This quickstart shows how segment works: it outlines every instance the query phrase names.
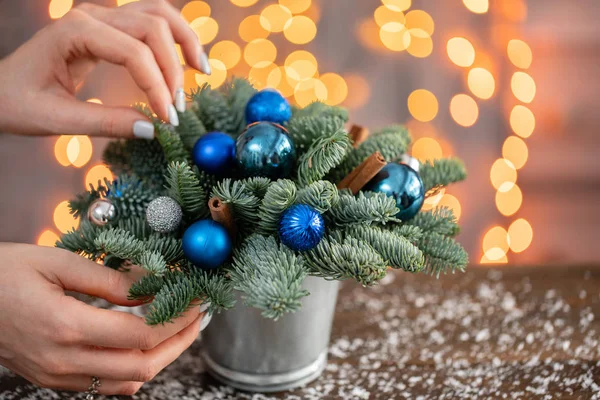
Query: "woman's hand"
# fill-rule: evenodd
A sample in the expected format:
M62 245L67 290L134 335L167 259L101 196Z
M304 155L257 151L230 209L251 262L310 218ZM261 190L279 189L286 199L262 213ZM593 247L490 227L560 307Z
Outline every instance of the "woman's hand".
M188 65L210 75L210 66L196 35L181 17L178 11L165 0L142 0L116 8L107 8L85 2L76 7L59 20L49 25L0 63L0 130L23 134L84 134L108 136L154 138L153 126L143 115L128 107L110 107L78 101L75 97L76 89L100 60L124 66L138 85L147 95L150 106L160 118L178 126L177 110L185 111L185 95L183 91L183 70L175 49L175 42L179 43Z
M171 324L153 327L147 326L142 318L128 313L95 308L66 295L64 291L69 290L100 297L118 305L131 306L140 304L127 299L128 290L133 281L129 275L97 264L65 250L18 244L0 243L1 264L0 270L0 363L39 386L79 391L85 391L90 385L92 376L99 377L102 385L98 391L103 394L133 394L147 381L172 362L197 339L201 323L200 307L195 307Z

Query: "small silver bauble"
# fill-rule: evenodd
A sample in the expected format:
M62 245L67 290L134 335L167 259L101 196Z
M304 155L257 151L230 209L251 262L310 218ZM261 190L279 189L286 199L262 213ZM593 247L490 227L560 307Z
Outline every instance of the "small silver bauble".
M97 199L93 201L88 210L88 219L93 223L98 226L103 226L110 222L115 220L117 216L117 211L115 207L110 200L106 199Z
M148 205L146 212L146 218L150 226L153 230L161 233L165 233L173 231L180 225L183 216L181 206L173 199L166 196L162 196L151 201Z

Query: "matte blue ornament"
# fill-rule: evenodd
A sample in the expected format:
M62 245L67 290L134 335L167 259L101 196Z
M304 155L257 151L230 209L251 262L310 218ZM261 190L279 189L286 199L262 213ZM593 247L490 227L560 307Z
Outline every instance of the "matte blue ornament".
M246 176L262 176L276 179L289 176L292 172L295 164L296 154L294 145L285 128L280 125L268 122L258 122L248 126L244 132L238 138L236 144L236 156L238 164Z
M423 183L418 173L407 164L399 163L388 163L378 174L361 189L365 191L380 192L392 197L396 200L397 207L401 210L396 216L403 221L413 218L420 210L424 202L425 196Z
M306 251L312 249L317 246L323 237L325 232L325 223L323 217L317 210L310 206L302 204L298 204L287 209L283 214L279 224L279 234L281 242L291 249L298 251Z
M247 103L245 112L246 118L246 122L249 124L256 122L265 121L282 124L288 121L292 115L292 111L289 103L278 91L271 89L265 89L254 94Z
M210 132L199 138L195 144L192 151L192 156L195 164L201 169L211 174L222 175L230 170L235 163L235 140L228 135L222 132Z
M232 242L226 230L221 224L209 219L198 221L188 227L182 238L182 247L186 258L198 267L205 270L217 268L221 265L230 257L232 250Z

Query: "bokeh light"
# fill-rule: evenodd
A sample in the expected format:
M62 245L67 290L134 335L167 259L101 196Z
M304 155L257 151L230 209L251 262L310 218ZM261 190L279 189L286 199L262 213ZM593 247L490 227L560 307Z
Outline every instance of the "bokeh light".
M513 164L516 169L519 169L523 167L527 161L528 157L528 148L524 140L516 136L509 136L505 141L503 145L502 152L503 157L508 160Z
M291 13L296 14L302 13L308 9L311 5L311 0L279 0L279 4L287 8Z
M263 10L260 15L260 23L263 28L268 31L273 32L282 32L288 21L292 18L292 14L288 8L283 6L279 4L273 4L266 7Z
M117 6L120 6L134 2L138 1L140 0L117 0Z
M290 84L296 85L300 81L312 78L318 73L318 62L314 55L307 51L303 50L298 50L289 54L286 58L284 63L287 76L293 80Z
M412 143L411 155L419 160L419 161L424 162L427 160L432 160L440 158L444 155L441 146L437 140L429 137L421 137Z
M481 14L486 13L489 9L489 0L463 0L463 2L467 9L468 9L472 12L477 14Z
M344 104L346 106L351 109L357 109L362 107L370 100L371 90L369 83L362 75L351 73L342 75L348 87L348 96Z
M411 35L404 25L400 23L396 22L389 22L382 26L379 31L379 35L380 39L384 46L390 50L399 52L406 50L410 46L411 42Z
M91 140L86 136L61 135L55 143L54 150L55 157L61 166L74 166L78 168L84 166L91 159L93 148Z
M284 97L289 97L293 95L296 84L292 85L287 78L287 74L286 67L279 66L273 69L269 73L267 79L267 86L277 89Z
M314 22L307 16L299 15L301 16L295 16L288 20L284 28L284 35L287 40L295 44L304 44L308 43L314 39L317 33L317 28Z
M462 213L461 205L458 199L454 196L450 194L444 194L436 207L442 207L444 206L450 208L453 212L458 222Z
M530 224L527 220L523 219L518 219L509 226L508 233L510 240L510 248L513 252L518 253L525 251L530 245L532 241L533 237L533 230Z
M86 102L98 104L102 105L103 104L102 100L101 100L97 98L91 98L87 100L86 101Z
M212 47L209 54L209 58L213 59L217 59L221 61L224 65L226 69L230 69L237 65L240 60L241 56L241 49L235 42L226 40L215 43Z
M335 73L327 73L320 76L319 79L325 86L327 90L327 98L325 103L332 106L340 104L345 100L348 94L348 87L343 77Z
M468 76L468 86L472 93L476 96L482 99L488 99L492 97L494 93L495 89L495 81L493 75L486 69L477 67L470 70Z
M475 51L473 45L466 38L460 37L454 37L449 40L447 44L447 53L451 61L455 64L462 67L467 67L471 66L474 62L475 58Z
M509 261L504 250L498 247L494 247L486 251L484 255L480 261L480 264L505 264Z
M513 164L509 161L505 159L501 158L496 160L493 164L490 171L490 176L491 182L494 188L501 191L507 191L511 189L514 185L517 179L517 172Z
M408 98L408 108L411 115L417 120L423 122L427 122L433 120L436 116L439 108L437 99L435 95L429 91L424 89L418 89L411 93Z
M66 167L72 164L67 156L67 152L66 150L68 144L72 137L68 135L61 135L55 143L54 150L55 157L59 164Z
M76 218L74 218L69 209L69 201L63 201L57 205L54 211L53 216L53 220L57 228L60 232L65 233L72 229L76 229L79 225L79 220Z
M278 65L271 63L267 64L261 64L260 66L252 67L249 72L248 77L250 81L256 89L261 90L269 86L268 81L271 72L278 69Z
M399 11L403 11L407 10L411 7L412 3L412 0L382 0L382 3L386 6L392 9L398 10Z
M532 111L528 108L522 105L516 105L512 110L510 116L510 123L511 127L516 134L524 138L528 138L533 132L535 128L535 117Z
M217 88L222 85L225 81L227 77L227 70L223 62L219 60L215 59L209 59L209 63L212 70L212 74L208 75L200 73L195 73L195 78L197 85L201 86L205 84L205 83L211 85L212 88Z
M446 188L442 188L434 194L425 198L424 203L421 210L423 211L427 211L431 210L437 206L439 204L445 193Z
M529 68L532 62L533 55L531 50L528 44L521 40L513 39L508 42L507 51L509 59L516 67L520 68L525 69Z
M327 88L323 82L316 78L311 78L298 83L294 90L294 98L299 107L304 107L315 101L326 101L328 96Z
M66 13L70 11L73 5L73 0L52 0L49 5L49 14L52 19L58 19L65 15Z
M380 36L380 28L375 21L371 18L367 18L362 21L356 26L356 30L355 34L362 46L370 50L379 52L383 53L387 52L388 48L382 43Z
M429 34L425 31L419 28L416 28L408 30L410 37L410 43L406 51L413 56L419 58L424 58L428 56L432 53L433 47L433 42Z
M511 88L516 98L521 101L525 103L530 103L534 99L536 92L536 87L535 82L531 76L524 72L518 71L513 74L511 81Z
M250 42L257 39L266 39L269 35L269 31L262 26L260 22L260 16L256 15L250 15L243 20L240 24L238 30L239 35L241 39L247 42Z
M239 7L248 7L253 5L257 3L259 1L257 0L230 0L231 3Z
M479 114L479 110L477 104L473 98L465 94L458 94L451 99L450 106L450 113L455 122L460 125L466 127L470 127L477 121Z
M405 19L405 25L407 29L419 29L427 33L428 36L431 36L434 32L434 28L435 26L433 18L426 12L422 10L412 10L406 14Z
M527 5L524 0L505 0L503 1L499 1L497 5L501 14L507 19L513 22L520 22L524 20L527 16Z
M250 67L264 68L275 61L277 54L277 50L274 44L269 39L255 39L247 44L244 50L244 59Z
M485 233L483 240L483 245L482 245L484 253L489 260L495 261L499 259L506 254L509 248L509 239L508 232L503 227L499 226L494 226ZM489 250L496 248L502 250L499 252L495 252L492 254L488 254Z
M40 235L36 241L37 245L42 246L51 247L55 247L56 242L59 240L59 236L54 232L51 230L44 230Z
M196 19L202 17L210 17L211 13L211 7L206 2L202 1L191 1L184 6L181 11L181 14L184 19L190 23Z
M98 164L90 168L86 174L85 179L85 189L89 188L90 184L95 187L97 186L99 182L103 183L105 179L111 182L115 179L111 171L106 165L102 164Z
M496 206L498 210L502 215L506 216L510 216L516 213L520 208L522 204L523 198L522 192L518 185L514 184L509 190L504 192L500 191L496 192L495 200Z
M381 27L386 24L392 22L396 22L405 25L405 16L403 12L396 8L391 8L385 5L381 5L375 10L374 15L374 19L377 25Z
M201 44L207 44L211 42L217 36L219 28L218 23L213 18L209 17L200 17L193 20L189 25L198 37Z

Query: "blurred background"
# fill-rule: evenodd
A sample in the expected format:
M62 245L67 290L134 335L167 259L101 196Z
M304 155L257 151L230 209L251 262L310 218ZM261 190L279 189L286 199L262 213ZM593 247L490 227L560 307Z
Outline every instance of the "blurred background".
M349 108L352 122L366 126L372 131L394 122L408 125L413 137L412 154L422 160L454 155L465 160L470 178L427 201L425 207L452 206L463 228L459 239L471 254L471 263L518 264L600 261L600 247L595 244L600 218L595 206L600 202L600 140L596 134L599 119L597 93L600 83L597 67L600 55L600 2L596 0L338 0L173 0L208 51L213 74L209 77L188 69L185 74L186 90L206 81L217 87L233 76L249 77L257 88L276 87L293 103L304 106L317 99ZM16 241L52 245L61 233L78 224L69 214L66 201L89 184L111 174L101 163L101 153L107 140L76 136L29 138L0 133L0 241ZM0 58L9 54L42 27L67 13L79 0L0 0ZM102 64L79 89L79 98L113 105L145 100L122 69ZM98 5L117 6L133 0L94 0Z

